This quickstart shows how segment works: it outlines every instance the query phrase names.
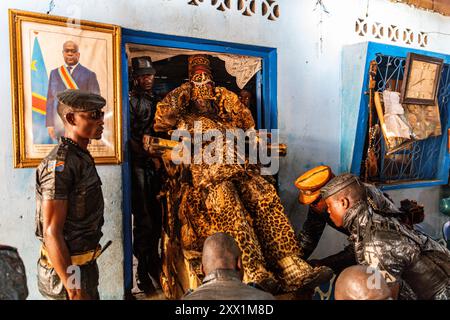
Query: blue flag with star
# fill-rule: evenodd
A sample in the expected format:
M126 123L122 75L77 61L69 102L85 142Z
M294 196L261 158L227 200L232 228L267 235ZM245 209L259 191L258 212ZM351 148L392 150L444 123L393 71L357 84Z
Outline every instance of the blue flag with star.
M32 121L33 143L36 144L51 144L52 142L45 124L46 122L46 105L48 86L48 77L40 45L37 37L35 36L32 54L31 71L32 106Z

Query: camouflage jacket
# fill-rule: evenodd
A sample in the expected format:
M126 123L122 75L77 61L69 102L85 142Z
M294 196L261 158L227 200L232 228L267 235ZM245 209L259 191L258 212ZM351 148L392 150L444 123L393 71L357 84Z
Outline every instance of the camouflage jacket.
M350 233L349 241L354 244L356 259L359 264L365 264L379 269L388 283L404 281L412 290L419 299L435 299L441 294L450 288L450 252L443 246L424 234L400 222L394 218L379 215L366 203L361 201L348 210L344 218L344 228Z
M317 212L309 208L306 220L303 225L302 229L298 236L299 243L302 249L303 256L306 260L311 255L317 246L320 240L324 230L327 224L336 230L349 236L351 234L344 228L338 227L334 224L326 210L322 212ZM343 269L356 263L352 243L342 251L334 255L325 258L321 260L321 264L332 268L335 273L339 273ZM386 212L396 215L400 213L399 209L395 205L384 193L373 185L369 184L365 184L367 195L371 200L373 205Z
M16 249L8 246L4 246L0 245L0 300L23 300L27 298L28 294L27 282L24 265Z

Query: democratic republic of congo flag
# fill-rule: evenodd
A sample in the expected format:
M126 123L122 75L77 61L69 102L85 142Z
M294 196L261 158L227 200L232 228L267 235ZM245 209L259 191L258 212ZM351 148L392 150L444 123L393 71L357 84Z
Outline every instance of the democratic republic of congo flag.
M33 144L51 144L52 142L45 124L46 120L46 105L48 86L48 77L40 45L36 35L34 42L32 54L31 71L32 106L32 120Z

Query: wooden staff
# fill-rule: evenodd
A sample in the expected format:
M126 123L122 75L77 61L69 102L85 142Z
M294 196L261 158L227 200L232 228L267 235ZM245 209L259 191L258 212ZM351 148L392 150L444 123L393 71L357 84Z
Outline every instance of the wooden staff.
M369 100L368 109L369 113L368 126L368 145L367 154L365 162L365 173L364 180L367 182L369 178L369 170L371 176L375 175L377 170L377 166L376 157L374 149L374 144L376 136L374 125L373 113L374 107L374 96L376 84L376 78L378 63L374 60L370 61L369 76Z

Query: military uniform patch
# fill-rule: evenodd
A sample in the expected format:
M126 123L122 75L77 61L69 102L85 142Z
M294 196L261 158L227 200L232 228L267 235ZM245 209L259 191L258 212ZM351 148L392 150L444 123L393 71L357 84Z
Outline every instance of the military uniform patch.
M54 171L56 166L56 160L50 160L49 162L48 160L47 171L50 173Z
M64 161L60 161L56 163L55 167L55 171L60 172L62 172L64 169Z

